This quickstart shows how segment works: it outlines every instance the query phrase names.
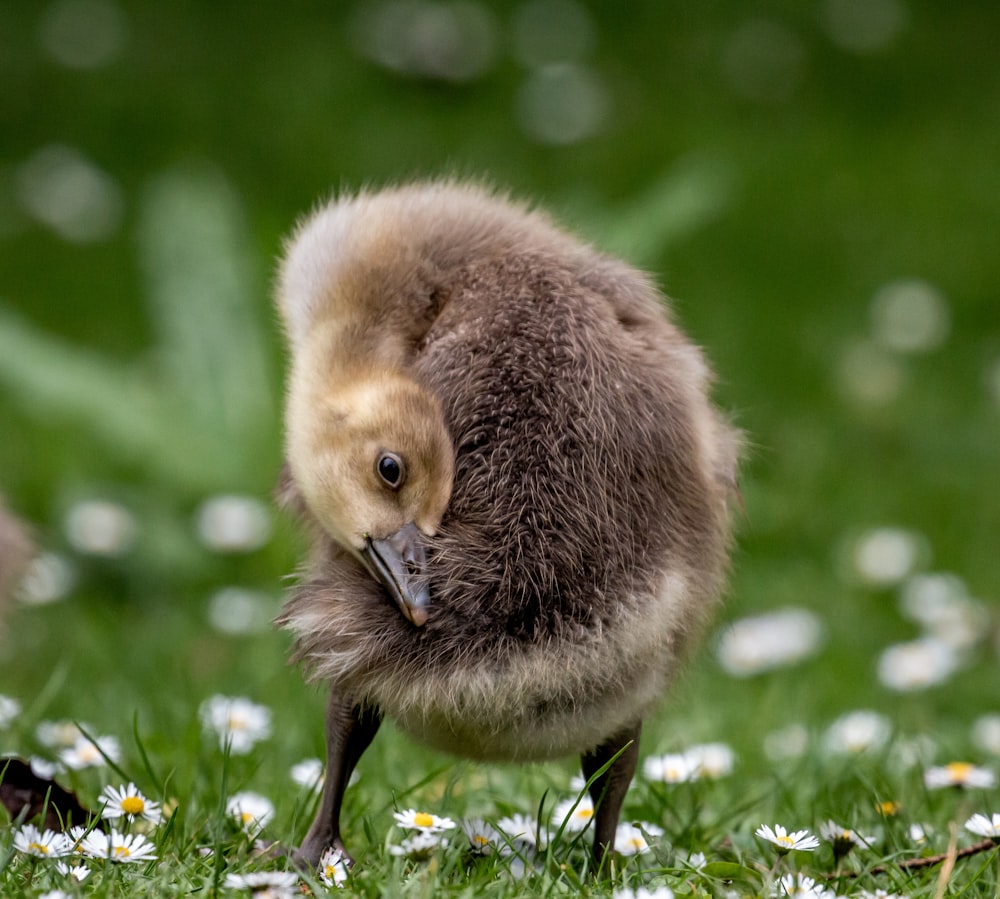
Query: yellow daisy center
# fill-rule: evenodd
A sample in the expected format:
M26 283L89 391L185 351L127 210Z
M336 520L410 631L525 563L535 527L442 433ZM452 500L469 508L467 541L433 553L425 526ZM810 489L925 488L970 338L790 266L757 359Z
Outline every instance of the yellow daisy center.
M50 851L49 846L38 842L30 842L27 849L35 851L43 855L48 855Z
M776 842L783 845L792 846L796 843L790 836L784 835L777 835L776 838Z
M841 839L845 841L852 841L851 831L847 830L844 830L841 835Z
M248 723L244 717L237 715L230 715L227 719L227 723L228 729L236 731L242 730L248 728Z
M240 816L242 823L249 825L255 821L254 815L249 812L242 812Z
M885 816L895 816L899 811L900 807L898 803L892 800L888 800L880 803L876 806L878 812Z
M574 816L578 818L582 818L589 819L593 816L594 810L588 807L578 808L575 813Z
M973 764L966 762L953 762L946 765L946 769L954 781L961 782L965 781L973 770Z
M413 822L415 826L425 828L433 826L434 822L433 816L427 813L417 812L414 815Z
M145 803L142 798L135 796L129 796L120 801L120 806L123 812L130 815L135 815L140 814L144 811Z
M488 845L489 841L487 837L481 834L477 834L473 836L472 842L478 846L484 846Z
M130 857L131 853L128 847L121 845L123 846L117 846L113 848L113 855L118 858L125 858Z

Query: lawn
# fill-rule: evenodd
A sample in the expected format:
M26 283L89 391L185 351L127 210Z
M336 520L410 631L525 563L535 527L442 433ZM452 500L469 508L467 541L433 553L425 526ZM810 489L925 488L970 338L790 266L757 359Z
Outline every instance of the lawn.
M358 861L342 889L362 895L595 895L644 888L685 895L1000 896L1000 860L969 819L1000 813L1000 477L1000 73L994 48L1000 13L989 4L838 0L811 3L617 4L607 2L264 4L59 0L0 13L0 495L32 529L40 554L26 581L0 609L0 751L27 758L94 811L130 782L159 821L116 819L138 862L86 858L83 882L33 854L0 810L0 896L248 894L232 877L288 867L258 839L289 847L304 835L315 801L308 761L322 756L323 692L287 663L290 639L269 624L305 551L301 536L270 498L281 462L282 348L269 294L275 259L294 220L333 190L448 173L484 178L549 208L570 227L654 273L720 374L715 397L749 437L728 601L693 662L644 731L640 768L622 819L633 823L609 884L587 878L586 807L559 807L582 793L573 759L523 768L475 765L429 752L386 727L362 761L345 809L345 839ZM819 846L784 853L758 829L808 830ZM393 818L412 809L453 822L427 835ZM310 874L283 891L328 889ZM247 701L221 713L217 696Z

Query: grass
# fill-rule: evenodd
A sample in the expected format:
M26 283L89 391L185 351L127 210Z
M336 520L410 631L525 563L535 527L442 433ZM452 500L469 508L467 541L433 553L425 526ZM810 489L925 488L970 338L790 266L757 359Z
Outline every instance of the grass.
M654 782L640 773L626 803L625 818L663 829L648 853L616 860L614 876L617 888L669 885L677 895L767 895L785 873L808 875L843 896L880 890L911 896L963 895L994 896L1000 884L997 849L958 860L942 887L941 865L907 869L913 859L947 853L954 833L961 848L980 839L961 830L971 813L991 810L996 790L927 789L923 775L937 746L914 748L913 734L897 733L886 744L844 752L813 731L803 752L780 761L765 761L753 747L774 719L763 720L754 740L735 739L738 760L733 772L682 783ZM319 709L299 695L293 703L273 681L282 679L278 658L271 672L254 683L255 698L271 700L275 732L242 755L230 753L184 709L183 687L148 696L145 711L117 734L124 748L120 763L67 773L60 777L93 809L103 784L131 781L173 813L165 822L146 832L156 845L157 861L134 866L90 861L91 875L76 889L46 861L11 851L9 827L0 838L0 885L5 896L32 896L54 887L85 895L181 895L219 888L226 874L283 869L287 863L256 851L252 837L225 811L227 797L249 788L272 798L277 813L262 834L286 847L303 833L315 795L290 781L290 765L316 744L301 739L319 723ZM395 857L391 851L406 834L393 823L392 810L413 807L458 819L474 815L492 821L513 813L548 817L557 801L575 797L568 764L520 769L453 762L413 748L402 736L383 734L362 762L359 782L348 792L344 831L358 862L346 886L356 895L604 895L605 889L587 879L588 839L565 829L522 867L509 853L476 856L459 829L448 833L451 843L417 859ZM780 854L753 833L763 823L816 832L830 818L871 840L839 861L825 839L817 851ZM25 751L53 752L38 743L35 726L45 709L35 705L15 719L7 741ZM670 720L673 732L696 733L704 726L682 709L655 726L647 748L683 749L691 740L664 739L661 726ZM137 663L139 645L122 652L119 664ZM921 824L927 839L917 843L909 830L912 824ZM684 862L693 853L703 853L706 860L695 869ZM294 727L294 720L310 714L314 727ZM308 876L302 879L319 896L324 886ZM66 686L55 683L43 695L65 694ZM952 736L952 743L972 752L972 743ZM122 719L110 708L101 717L108 722ZM101 692L97 676L86 692ZM885 814L886 802L896 803L897 812Z
M73 574L55 602L0 607L0 691L22 707L0 730L0 751L55 756L37 732L42 720L74 719L121 742L120 770L102 766L58 775L92 809L106 784L134 783L177 812L152 831L156 863L98 866L79 888L12 848L13 828L0 817L0 896L36 896L55 888L96 896L211 894L229 874L276 868L223 811L231 794L252 789L276 805L265 835L287 846L303 836L315 798L288 776L295 762L322 755L323 696L287 665L288 639L267 626L304 551L292 524L270 512L270 538L237 551L213 548L195 524L205 499L228 492L252 497L266 507L280 462L281 353L267 293L273 261L293 220L332 188L454 171L486 176L552 208L576 229L655 272L720 373L718 398L750 436L741 482L745 508L727 603L705 647L643 732L644 758L718 740L735 750L736 768L723 778L669 786L637 777L625 814L665 831L650 853L620 862L614 886L669 885L678 895L768 895L781 872L801 871L846 896L879 889L927 898L999 895L996 850L926 867L902 867L908 860L976 843L961 827L972 813L1000 812L997 790L926 789L926 768L961 759L998 770L1000 752L972 731L985 714L1000 712L997 623L1000 409L998 208L995 38L999 12L978 3L881 5L905 10L902 29L886 46L862 53L835 41L828 17L848 3L692 6L587 4L592 39L576 62L601 78L611 105L603 130L571 146L539 144L520 124L517 104L534 70L512 52L518 3L491 4L497 43L492 69L461 85L392 73L356 51L354 11L345 5L290 9L221 2L172 6L137 0L123 9L125 42L110 62L86 71L58 63L44 37L59 3L0 20L5 101L0 112L0 491ZM505 855L470 858L460 835L425 861L397 857L393 810L415 807L456 819L540 813L573 796L574 760L524 768L470 765L419 748L387 726L365 757L345 809L345 837L359 860L347 890L365 896L606 894L586 878L586 845L566 833L518 878ZM951 671L921 689L893 690L880 673L886 651L932 632L903 601L924 574L953 572L974 622ZM781 664L736 678L719 663L720 635L750 616L791 608L813 615L819 641ZM57 178L29 179L54 144L72 148L115 186L88 217L54 226L35 202ZM875 298L884 287L911 278L940 298L944 337L918 351L894 350L879 327ZM272 734L246 755L226 754L200 724L198 706L213 694L244 696L273 710ZM780 858L753 833L762 823L815 832L829 818L875 840L836 865L830 845ZM126 550L104 555L72 543L66 515L95 497L125 509L133 526ZM826 734L843 715L864 708L885 716L892 738L862 753L832 752ZM889 578L858 570L855 551L882 528L902 538L914 556ZM680 863L683 853L704 852L708 867L694 873ZM773 54L745 39L770 34ZM875 805L892 799L900 810L885 818ZM927 828L925 844L910 838L912 823Z

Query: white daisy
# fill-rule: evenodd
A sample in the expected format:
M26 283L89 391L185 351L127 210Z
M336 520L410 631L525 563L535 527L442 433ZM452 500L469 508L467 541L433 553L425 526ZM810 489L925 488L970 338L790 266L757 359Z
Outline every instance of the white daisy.
M87 879L91 872L89 868L84 865L77 865L71 866L63 862L56 862L56 868L59 873L70 878L79 883Z
M76 575L73 565L65 558L56 554L43 552L34 558L29 565L16 590L16 597L20 603L31 606L47 605L64 599L72 588Z
M580 797L567 799L559 803L554 809L552 815L553 824L557 827L564 826L567 831L574 832L582 831L590 824L595 812L593 802L589 794L585 794Z
M643 767L644 776L651 781L673 784L686 783L698 779L700 771L699 763L697 759L687 754L673 753L659 756L650 756L645 759Z
M964 582L955 575L943 573L917 575L904 584L900 602L904 614L922 626L929 635L937 638L954 649L959 650L973 646L989 633L989 613L983 604L969 596Z
M677 860L681 863L698 870L704 867L707 860L705 854L700 852L696 852L686 853L682 851L677 853Z
M52 749L70 749L84 736L82 731L93 732L91 725L63 719L61 720L42 720L36 727L36 739L45 746Z
M255 497L235 495L218 495L204 501L197 511L196 522L198 534L207 548L220 553L249 553L259 548L267 542L271 534L271 517L267 506Z
M731 773L735 763L735 753L727 744L719 742L700 744L689 747L684 754L694 765L698 776L713 779L719 778Z
M859 895L859 899L905 899L899 894L891 893L884 889L877 889L873 891L867 890L862 890Z
M651 850L646 837L656 838L663 835L663 830L655 825L644 823L639 825L623 822L617 827L615 839L615 848L621 855L628 856L642 854Z
M986 752L996 755L1000 755L1000 713L991 713L979 717L973 722L972 739L976 746Z
M319 758L309 758L296 763L290 770L291 779L297 784L309 790L318 790L324 782L324 764Z
M916 845L922 845L926 843L928 839L928 834L929 828L917 822L909 823L908 832L909 837Z
M908 577L928 554L926 540L920 534L895 527L880 527L864 533L855 541L852 552L852 560L855 574L863 583L878 588L893 586Z
M331 847L324 852L319 864L319 875L322 882L327 886L342 887L346 881L349 873L349 868L347 857L339 850Z
M7 728L21 712L21 704L16 700L0 693L0 730Z
M298 894L297 885L300 877L294 872L286 872L266 871L243 874L227 873L223 886L227 889L250 891L255 899L294 899Z
M964 828L977 835L990 838L997 842L1000 842L1000 814L995 813L990 816L976 813L965 822Z
M836 894L817 881L805 875L788 873L782 876L772 889L772 895L778 897L786 896L791 897L806 897L806 899L834 899Z
M64 523L65 534L70 544L80 553L110 558L121 557L129 552L136 541L138 528L132 513L122 505L111 501L96 499L78 502L68 510Z
M899 692L914 692L945 682L959 667L959 657L954 648L936 637L924 637L912 641L891 645L882 652L878 661L877 674L881 683L889 689Z
M28 760L32 773L43 779L54 779L57 774L65 773L65 768L61 764L36 756L30 756Z
M272 618L275 604L272 596L262 591L252 590L238 586L225 586L212 593L206 603L206 617L213 628L225 634L234 635L244 635L266 631Z
M219 738L220 746L224 749L228 746L231 753L242 755L249 753L255 744L271 736L271 710L265 706L256 704L244 697L232 697L215 694L200 705L200 717L204 727L215 732Z
M784 727L766 734L763 741L764 752L771 761L783 761L802 757L808 749L809 741L809 732L803 724L793 723Z
M933 738L926 734L919 734L911 737L900 738L893 741L889 756L890 768L897 768L901 770L908 770L918 766L923 767L929 765L939 750Z
M29 824L21 826L14 834L14 847L19 851L25 854L42 858L56 858L68 855L72 849L68 838L63 834L47 829L41 831L34 825Z
M155 846L142 834L123 834L113 830L107 834L95 830L85 836L81 844L82 852L92 858L108 859L118 863L138 863L156 859Z
M500 818L497 822L497 828L511 841L517 840L536 845L540 836L544 839L544 834L539 834L538 822L533 818L520 813Z
M394 813L394 818L400 827L426 832L438 833L449 829L453 829L456 825L453 820L413 809Z
M228 799L226 805L227 814L237 819L242 829L252 834L256 834L273 818L275 810L273 804L266 796L250 791L243 791L232 794Z
M867 847L871 845L875 838L861 836L851 829L845 828L830 819L820 825L819 831L822 838L830 842L833 846L834 854L837 859L844 857L857 847Z
M159 804L148 800L138 789L135 784L130 782L127 786L116 788L110 785L105 788L100 798L105 804L102 814L105 819L111 819L126 816L131 820L142 818L155 824L161 821L162 815Z
M924 773L925 786L929 789L937 789L951 786L970 789L993 789L997 784L996 774L990 769L976 766L967 762L952 762L942 766L937 766L926 769Z
M814 612L803 608L789 607L766 614L744 618L731 623L723 629L716 648L719 662L728 673L737 677L746 677L776 668L793 665L813 655L818 651L822 636L822 624Z
M498 850L506 847L507 842L499 831L481 818L474 818L461 821L461 829L469 841L472 852L478 855L489 855Z
M66 834L71 848L71 854L78 855L83 855L83 841L88 832L88 828L83 825L73 825Z
M568 788L571 793L578 794L584 792L587 788L587 779L580 775L574 775L570 780Z
M101 736L92 740L81 735L70 749L63 750L59 754L59 761L70 769L79 770L91 767L100 767L107 764L107 759L117 762L121 756L119 740L112 736Z
M436 850L448 846L448 841L441 831L429 830L422 830L404 839L398 844L389 845L389 851L391 855L408 857L418 859L426 858Z
M63 890L55 889L39 894L38 899L72 899L71 895Z
M612 895L612 899L674 899L674 892L668 887L663 886L653 889L644 887L632 888L622 888L615 890Z
M848 712L836 719L830 726L824 736L824 744L828 751L839 754L854 754L883 747L889 739L892 729L891 721L885 716L872 710L862 709Z
M813 851L819 846L819 841L806 830L801 830L789 834L783 826L776 824L773 830L768 825L763 825L755 832L757 836L770 842L775 845L781 855L793 850L804 851Z

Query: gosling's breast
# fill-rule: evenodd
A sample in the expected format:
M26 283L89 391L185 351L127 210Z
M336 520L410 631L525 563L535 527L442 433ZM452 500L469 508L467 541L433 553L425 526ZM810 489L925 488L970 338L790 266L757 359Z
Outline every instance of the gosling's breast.
M585 635L577 642L553 642L505 660L485 659L409 682L392 676L371 685L380 708L412 737L441 750L481 760L534 761L591 750L609 735L636 723L661 699L676 663L675 628L687 598L687 585L680 577L665 576L661 592L636 603L644 609L643 621L624 622L611 633Z

